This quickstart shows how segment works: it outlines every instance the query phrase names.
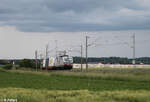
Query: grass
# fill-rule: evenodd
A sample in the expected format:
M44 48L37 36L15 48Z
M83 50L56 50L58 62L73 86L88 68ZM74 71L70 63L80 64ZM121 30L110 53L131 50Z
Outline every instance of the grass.
M6 97L10 99L17 99L17 101L22 102L149 102L150 100L150 92L148 91L131 91L127 90L123 91L111 91L95 92L86 90L70 91L54 90L56 91L42 90L27 89L19 88L3 88L5 89L0 89L0 99L5 99Z
M0 72L0 79L1 85L0 83L0 88L14 87L15 88L24 88L39 89L58 90L85 90L96 91L100 91L123 90L150 90L150 74L148 73L136 73L132 75L130 72L130 74L124 73L125 74L107 73L84 73L64 72L47 72L46 74L43 72L39 72L35 74L34 73L36 72L28 71L24 71L20 72L18 71L16 72Z
M150 73L148 72L125 72L127 71L119 72L102 72L80 72L58 71L39 71L37 72L29 70L12 70L8 71L0 69L0 99L6 98L17 98L19 102L150 102ZM123 69L126 70L131 70L129 69ZM139 69L134 69L137 70L141 70ZM106 69L104 70L108 70L110 69ZM120 70L122 69L117 69Z

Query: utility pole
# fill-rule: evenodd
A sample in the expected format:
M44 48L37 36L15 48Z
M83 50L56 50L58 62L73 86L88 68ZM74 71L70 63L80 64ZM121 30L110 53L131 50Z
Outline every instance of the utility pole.
M133 60L132 64L136 65L134 64L136 64L135 53L135 34L133 34L132 38L133 36Z
M46 46L46 55L45 57L47 60L48 56L48 43Z
M48 43L46 46L46 60L48 57Z
M57 44L57 40L55 40L56 46L56 57L57 55L58 49Z
M47 63L48 53L48 45L49 47L48 43L46 46L46 50L45 63L45 67L47 70L48 65L47 67L46 61Z
M83 64L83 57L82 59L83 55L83 50L82 52L83 48L82 43L81 45L81 73L83 68L82 62Z
M88 71L88 38L90 37L86 36L86 71Z
M40 69L42 69L42 65L41 67L42 63L42 54L40 54Z
M38 53L36 49L35 53L35 57L36 65L36 72L37 70L37 66L38 64L37 59Z

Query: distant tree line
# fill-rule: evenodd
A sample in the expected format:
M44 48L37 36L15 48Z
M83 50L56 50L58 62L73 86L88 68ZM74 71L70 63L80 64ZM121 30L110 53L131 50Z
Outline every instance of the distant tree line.
M17 66L17 67L21 68L19 67L26 68L30 68L35 69L36 68L36 63L35 59L26 59L16 60L12 59L14 60L0 60L0 65L4 67L6 69L11 69L14 63L14 66L18 65ZM39 66L37 66L39 69L41 65L40 64L40 60L37 60L37 65Z
M89 63L95 63L110 64L132 64L132 59L128 58L120 57L99 57L101 58L95 57L89 57L88 60ZM29 68L33 68L33 70L36 66L36 62L35 59L20 59L22 60L18 59L8 60L2 60L1 58L0 63L0 65L4 65L11 66L13 63L14 61L16 66L17 65L20 67ZM141 58L136 58L136 64L150 64L150 57L139 57ZM73 63L80 63L81 59L81 57L73 57ZM41 67L40 62L40 60L38 60L38 68L40 68ZM86 59L84 57L83 59L83 63L86 63Z
M133 59L121 57L103 57L99 58L95 57L89 57L88 60L89 63L95 63L110 64L132 64L132 61ZM140 58L136 58L136 64L150 64L150 57L142 57ZM81 59L81 57L73 57L74 64L75 63L80 63ZM83 63L86 63L86 59L84 57L83 59Z

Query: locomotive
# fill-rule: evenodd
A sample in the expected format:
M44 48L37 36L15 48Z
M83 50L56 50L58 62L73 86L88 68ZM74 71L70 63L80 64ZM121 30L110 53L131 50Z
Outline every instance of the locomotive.
M73 58L68 55L67 56L65 50L63 54L60 54L54 57L50 57L46 59L43 60L43 65L42 69L53 70L59 70L72 69L73 67Z

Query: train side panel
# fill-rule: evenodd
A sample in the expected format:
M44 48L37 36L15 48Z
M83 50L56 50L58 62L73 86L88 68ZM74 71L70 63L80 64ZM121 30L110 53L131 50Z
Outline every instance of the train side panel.
M64 66L64 63L62 57L56 57L55 60L55 67L60 67L60 68Z

